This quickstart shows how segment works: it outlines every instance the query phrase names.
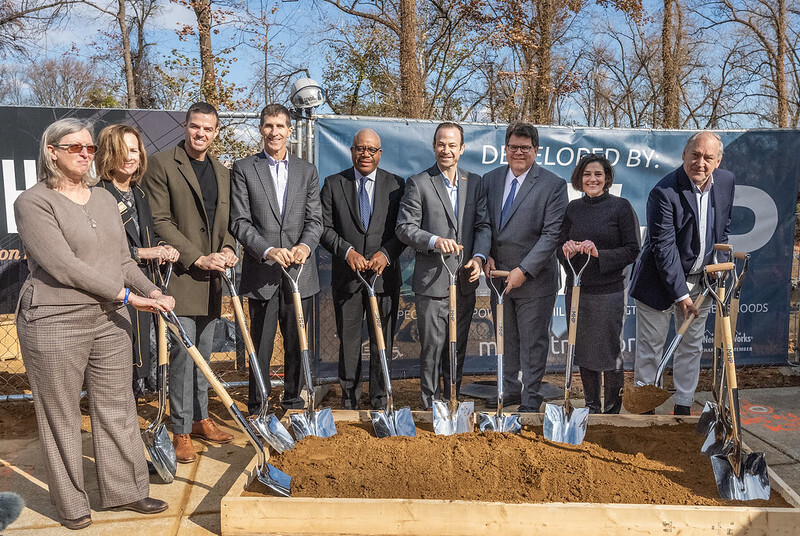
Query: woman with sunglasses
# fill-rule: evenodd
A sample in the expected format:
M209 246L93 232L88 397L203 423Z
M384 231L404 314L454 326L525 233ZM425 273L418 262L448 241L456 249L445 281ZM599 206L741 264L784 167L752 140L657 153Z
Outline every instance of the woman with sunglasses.
M101 506L154 514L167 509L167 503L149 497L149 475L139 433L135 403L131 390L119 387L131 384L131 322L125 305L152 312L173 310L174 299L161 293L130 257L116 200L105 189L93 187L96 182L91 167L96 149L88 123L71 118L57 121L46 129L40 143L37 184L18 196L14 206L17 229L24 246L30 273L21 289L16 318L22 357L31 385L51 500L67 529L81 529L91 524L91 511L83 474L80 398L83 385L87 390Z
M156 272L159 264L178 261L180 252L156 238L153 229L153 221L148 199L143 189L137 184L147 168L147 159L140 132L132 126L117 124L105 127L98 136L98 147L95 159L96 174L102 179L97 183L114 197L124 226L130 255L147 277L155 283L159 283ZM155 390L155 363L150 352L150 338L153 315L135 309L129 303L128 308L132 323L133 345L133 389L135 397L143 397L146 389Z

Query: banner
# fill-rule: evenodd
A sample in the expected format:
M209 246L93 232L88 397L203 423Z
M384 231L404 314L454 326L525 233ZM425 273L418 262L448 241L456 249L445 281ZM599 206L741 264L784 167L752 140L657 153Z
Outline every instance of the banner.
M752 252L750 271L744 284L735 339L736 364L785 363L788 349L789 302L798 178L800 174L800 132L789 130L745 130L740 131L718 131L724 145L724 156L720 166L736 174L736 191L730 240L737 250ZM580 156L590 153L605 154L614 166L615 180L611 192L629 200L636 211L642 226L646 225L645 205L649 191L664 176L682 164L682 150L692 131L539 127L540 146L535 163L568 180ZM432 145L436 122L346 117L319 117L316 122L316 155L321 179L352 165L349 148L354 134L361 128L371 128L380 135L383 148L380 167L407 178L435 164ZM463 123L466 148L458 166L481 175L506 163L504 149L506 125ZM494 369L493 336L487 299L479 299L465 366L469 373ZM553 311L548 368L552 370L565 362L567 326L562 288ZM408 286L413 268L410 263L404 267L404 287L398 346L400 355L411 352L404 331L413 331L413 297ZM635 303L630 299L623 336L623 351L627 368L631 368L635 346ZM713 349L713 313L707 326L705 348L709 357ZM568 186L570 200L582 195ZM478 295L488 296L488 290L483 282Z

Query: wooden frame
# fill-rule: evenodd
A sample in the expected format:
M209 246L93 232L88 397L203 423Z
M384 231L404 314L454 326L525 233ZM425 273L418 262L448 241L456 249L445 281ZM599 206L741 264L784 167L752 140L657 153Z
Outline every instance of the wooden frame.
M355 499L244 497L240 496L254 478L256 461L255 457L221 502L221 526L223 536L264 534L301 535L342 534L375 535L422 535L453 536L490 534L508 536L591 534L597 536L669 534L790 536L796 534L800 523L800 497L770 469L771 488L790 503L793 508L768 508L569 503L512 504L492 502L394 499ZM591 423L633 427L696 421L697 417L606 415L591 415ZM337 421L369 421L368 412L348 411L333 411ZM542 414L522 414L523 425L541 425ZM431 422L431 412L414 412L415 422Z

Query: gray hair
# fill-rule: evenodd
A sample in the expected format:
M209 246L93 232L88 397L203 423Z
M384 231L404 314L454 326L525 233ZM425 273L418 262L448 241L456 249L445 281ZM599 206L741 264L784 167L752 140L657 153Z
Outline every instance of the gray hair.
M56 145L67 135L86 130L93 136L93 126L90 122L75 118L64 118L53 123L46 128L41 138L38 161L38 181L43 182L51 189L56 189L62 177L62 173L58 168L47 146ZM82 183L87 186L93 186L99 181L94 171L94 167L90 166L89 170L82 179Z
M709 135L717 141L719 145L719 157L721 158L724 152L724 148L723 143L719 135L712 131L705 130L707 131L701 131L694 134L688 139L685 148L692 146L696 140L700 137L704 135Z

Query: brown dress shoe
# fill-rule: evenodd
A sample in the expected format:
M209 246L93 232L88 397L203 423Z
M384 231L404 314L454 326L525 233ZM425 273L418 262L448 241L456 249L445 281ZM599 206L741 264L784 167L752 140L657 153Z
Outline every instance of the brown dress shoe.
M220 429L209 417L200 421L192 423L192 428L191 435L197 437L213 442L222 444L231 442L234 439L232 435Z
M176 458L179 463L189 463L194 462L197 456L191 438L189 434L174 434L173 445L175 450Z
M146 497L137 501L117 507L117 509L124 510L128 510L143 514L153 514L162 512L168 509L168 504L164 501L150 497Z
M86 515L75 519L62 519L61 524L68 529L73 530L79 530L87 527L91 525L92 520L90 515Z

